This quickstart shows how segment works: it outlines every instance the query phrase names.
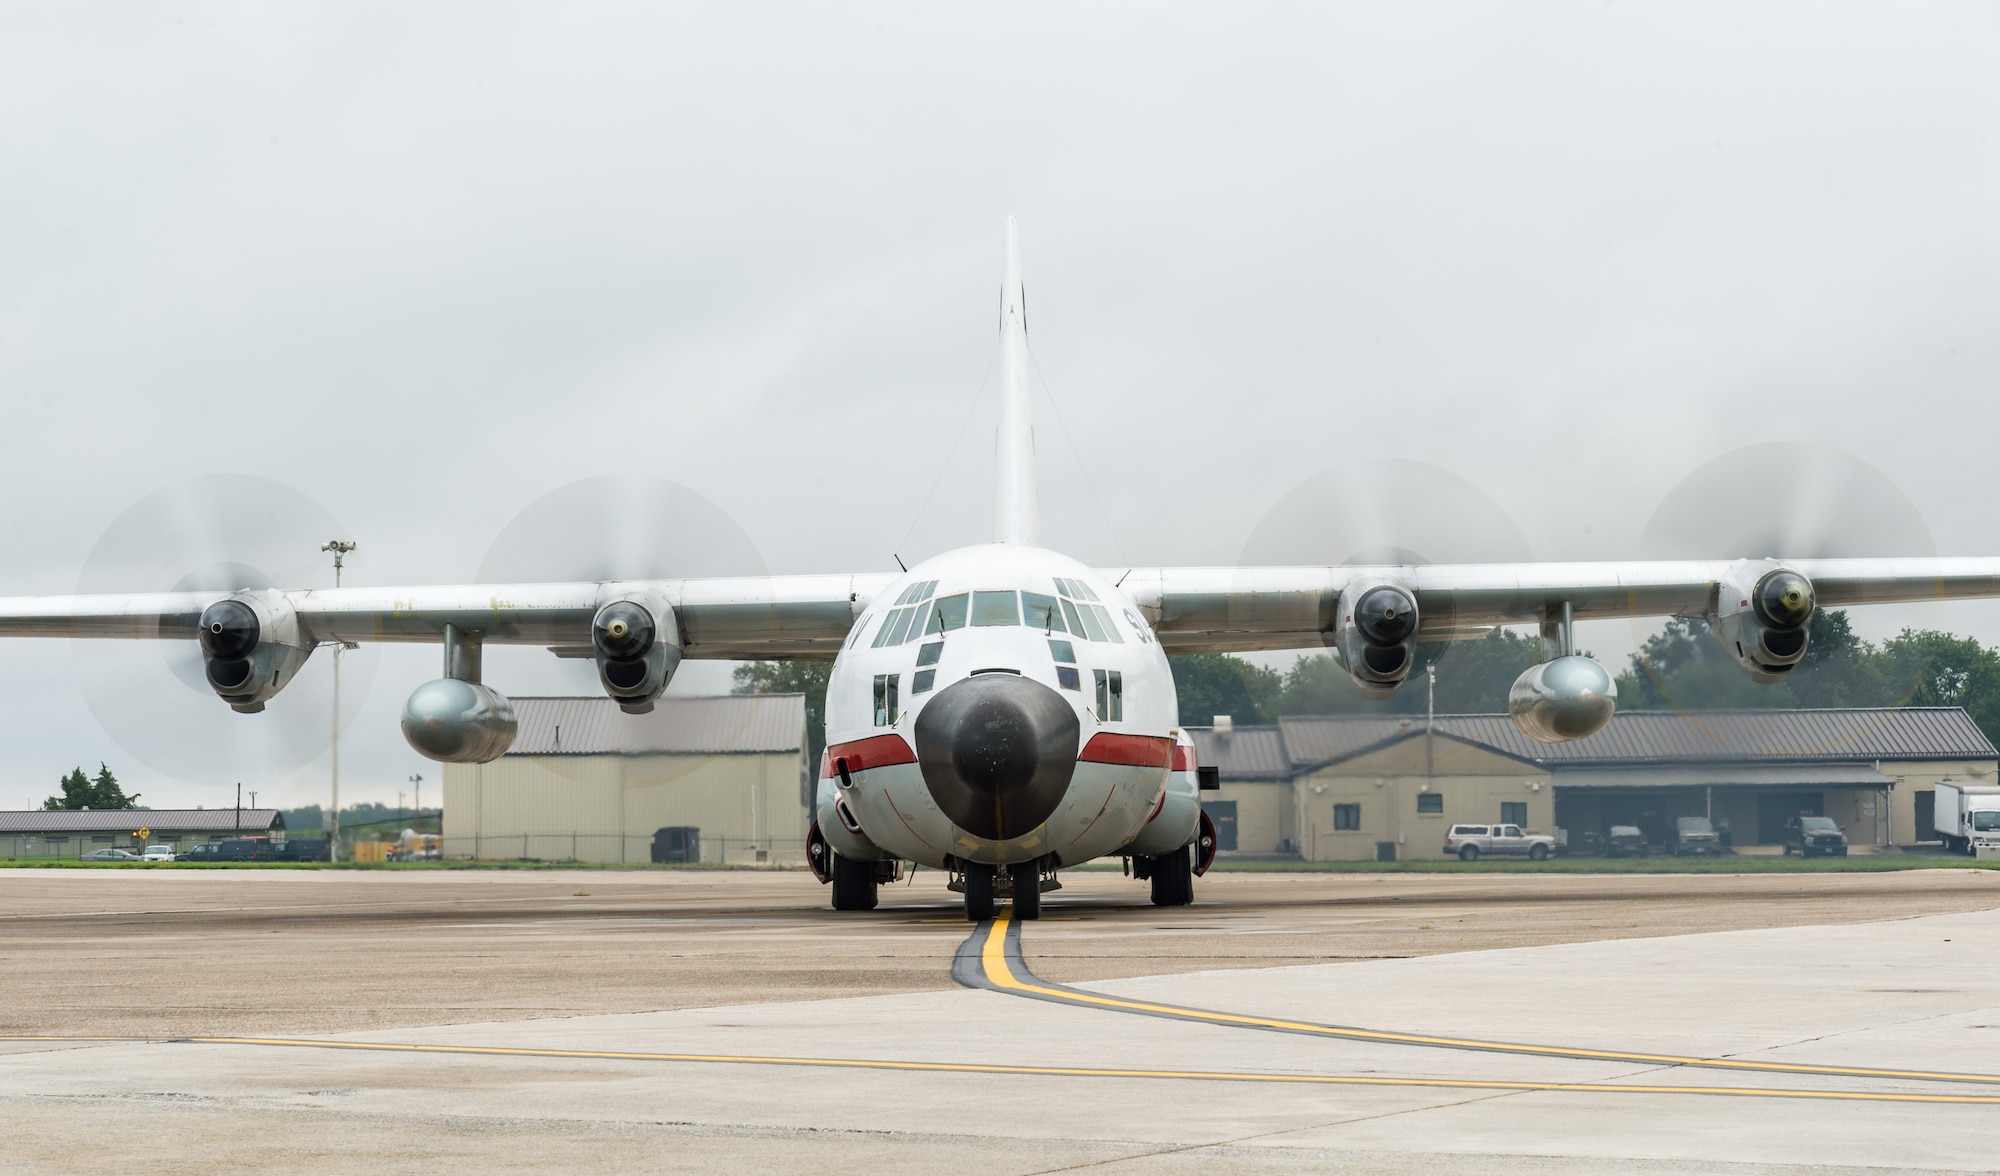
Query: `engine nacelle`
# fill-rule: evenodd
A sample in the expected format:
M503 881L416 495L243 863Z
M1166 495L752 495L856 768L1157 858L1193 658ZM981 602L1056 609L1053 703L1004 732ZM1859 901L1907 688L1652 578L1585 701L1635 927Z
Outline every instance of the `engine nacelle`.
M1741 561L1733 565L1717 585L1715 602L1707 618L1713 633L1758 682L1777 682L1803 659L1807 649L1810 623L1815 607L1815 592L1809 580L1797 571L1771 561Z
M1548 744L1584 738L1599 731L1611 721L1616 709L1616 685L1608 670L1594 659L1580 655L1568 655L1531 667L1517 678L1509 692L1508 706L1515 725L1528 737Z
M1387 698L1406 679L1413 666L1419 615L1413 592L1402 585L1384 580L1348 587L1340 597L1332 646L1355 684L1370 698Z
M299 672L315 645L303 631L293 608L280 592L268 590L238 592L208 606L201 615L197 635L203 656L206 681L231 708L243 713L257 713Z
M407 702L401 723L405 738L416 751L430 759L448 763L487 763L499 758L509 749L517 736L517 719L509 698L497 691L476 682L449 678L426 682L415 690Z
M627 713L641 714L650 712L683 658L681 638L673 608L655 597L635 595L608 602L599 609L592 622L592 644L603 690Z

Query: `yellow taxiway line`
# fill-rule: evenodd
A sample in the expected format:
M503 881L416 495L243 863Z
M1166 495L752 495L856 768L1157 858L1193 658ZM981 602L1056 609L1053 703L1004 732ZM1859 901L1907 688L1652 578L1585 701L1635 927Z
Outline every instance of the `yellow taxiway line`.
M1120 998L1081 989L1043 983L1028 970L1020 952L1018 926L1005 910L986 925L978 954L980 987L1067 1004L1212 1024L1270 1030L1343 1040L1630 1063L1823 1076L2000 1084L2000 1075L1824 1065L1661 1054L1494 1041L1355 1028L1215 1011ZM954 969L963 982L965 969Z
M1544 1082L1458 1079L1046 1066L688 1053L667 1053L413 1044L254 1037L195 1037L172 1039L176 1043L303 1048L404 1053L594 1060L735 1064L798 1067L1058 1077L1150 1079L1267 1083L1292 1085L1462 1089L1519 1092L1577 1092L1631 1094L1675 1094L1843 1101L1966 1104L2000 1104L2000 1095L1976 1095L1806 1090L1747 1087Z

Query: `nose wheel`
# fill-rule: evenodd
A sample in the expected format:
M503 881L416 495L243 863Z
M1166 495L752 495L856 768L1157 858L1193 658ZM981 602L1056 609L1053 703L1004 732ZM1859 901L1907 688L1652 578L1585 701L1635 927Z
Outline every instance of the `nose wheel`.
M1014 917L1020 920L1038 919L1040 912L1040 869L1038 861L1014 863L1010 868L1011 900Z

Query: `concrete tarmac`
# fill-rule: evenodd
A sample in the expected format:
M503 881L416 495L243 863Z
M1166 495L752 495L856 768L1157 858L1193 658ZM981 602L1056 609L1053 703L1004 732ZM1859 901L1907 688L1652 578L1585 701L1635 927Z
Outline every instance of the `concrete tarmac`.
M38 1171L141 1159L157 1171L241 1171L365 1164L372 1170L601 1168L844 1172L894 1165L974 1166L981 1172L1429 1171L1445 1166L1503 1172L1993 1171L2000 1139L2000 879L1964 870L1872 875L1652 876L1227 876L1206 880L1191 911L1133 906L1135 884L1112 875L1070 875L1008 964L996 939L974 953L1024 986L1087 993L1096 1004L954 985L950 961L972 929L915 887L859 920L822 915L823 891L794 875L518 875L510 884L457 875L95 873L0 877L0 976L13 1035L139 1035L151 1040L16 1040L0 1044L0 1169ZM566 994L557 957L663 959L692 954L700 975L735 970L736 995L689 1003L662 987L643 1008L636 976ZM1158 1015L1161 1008L1568 1051L1566 1057L1340 1037ZM629 909L567 911L556 888L587 889L577 878L628 894ZM286 994L235 1008L203 990L232 990L241 969ZM1719 924L1743 929L1645 937L1632 924L1666 905L1696 913L1652 922L1665 931ZM153 986L131 983L123 951L151 952L170 972ZM412 994L393 1015L367 1017L347 1002L399 989ZM1743 1070L1589 1055L1591 1050L1775 1067ZM181 1029L134 1030L147 1001L174 990L160 1019ZM1490 947L1477 931L1519 922L1528 945ZM296 1028L316 991L334 994L319 1030ZM93 959L127 979L111 992L89 989ZM55 958L75 959L69 995L53 986ZM1899 1076L1827 1074L1813 1067L1896 1069ZM492 995L479 992L482 959L500 979ZM164 1040L195 1035L264 1039L226 1043ZM412 941L416 925L430 927L435 952ZM33 945L47 929L68 955Z

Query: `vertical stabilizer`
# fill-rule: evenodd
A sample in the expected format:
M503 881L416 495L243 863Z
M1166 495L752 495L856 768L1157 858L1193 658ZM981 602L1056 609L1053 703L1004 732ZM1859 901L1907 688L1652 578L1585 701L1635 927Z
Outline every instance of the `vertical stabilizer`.
M1006 262L1001 309L1002 384L997 442L996 541L1031 545L1038 542L1039 518L1034 445L1029 394L1027 344L1019 235L1015 220L1010 216L1007 222Z

